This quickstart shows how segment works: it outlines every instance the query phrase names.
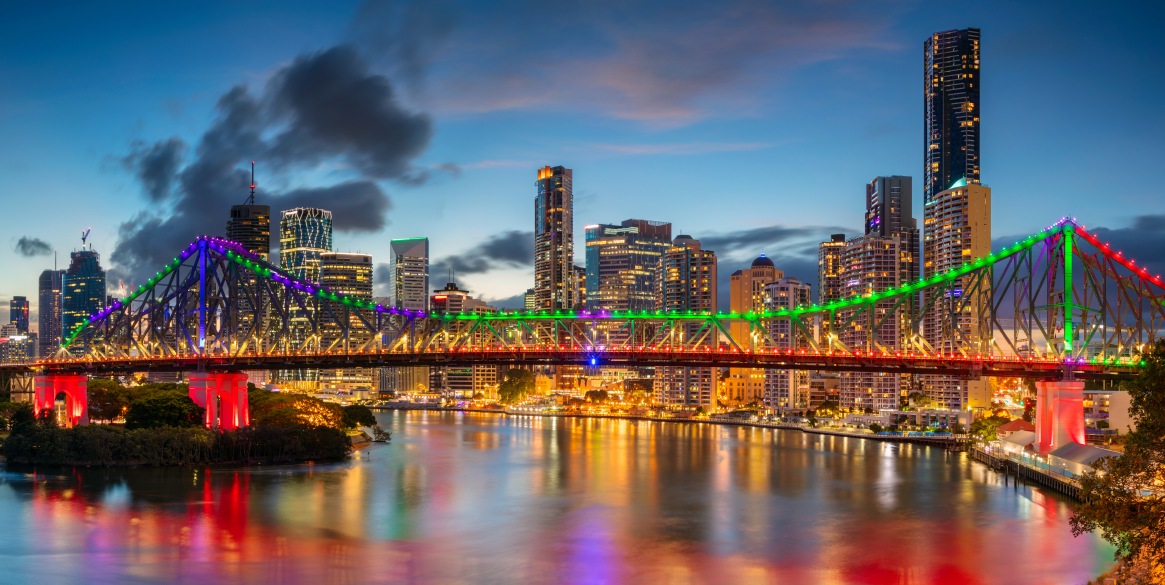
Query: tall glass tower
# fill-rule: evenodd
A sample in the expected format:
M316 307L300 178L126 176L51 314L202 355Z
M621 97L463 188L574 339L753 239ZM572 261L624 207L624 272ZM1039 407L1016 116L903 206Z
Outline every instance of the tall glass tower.
M627 219L619 225L604 224L590 225L585 228L586 263L585 272L586 306L592 310L652 310L655 306L655 289L661 257L671 246L671 223L634 219Z
M392 290L393 297L392 302L395 307L416 311L427 311L429 303L429 243L426 237L391 240L392 259L391 272L393 277Z
M550 167L539 168L536 185L534 245L535 259L535 298L538 310L551 310L572 309L577 302L573 257L573 171L562 166Z
M296 208L282 212L280 227L280 266L298 279L318 282L320 275L320 253L332 251L332 212L317 208Z
M38 304L38 321L39 325L38 340L38 355L42 357L52 356L59 348L62 341L62 282L64 270L43 270L39 278Z
M243 245L244 249L259 256L264 261L269 260L270 252L270 207L266 205L255 205L254 163L252 163L252 177L249 196L245 204L232 206L226 228L226 235L227 239Z
M16 325L17 332L21 335L26 335L29 331L29 303L26 297L22 296L14 296L10 302L10 322Z
M63 334L68 335L79 325L88 321L89 316L100 311L103 307L106 299L106 273L100 266L98 253L92 250L81 249L70 254L71 262L65 272L63 280L62 320ZM78 337L69 350L75 355L83 355L88 349L82 338Z
M980 184L980 31L977 27L935 33L924 42L924 202L928 202L938 193L951 187L960 180L967 184Z

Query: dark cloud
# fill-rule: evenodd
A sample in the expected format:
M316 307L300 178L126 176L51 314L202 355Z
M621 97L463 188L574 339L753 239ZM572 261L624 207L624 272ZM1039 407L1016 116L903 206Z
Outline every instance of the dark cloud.
M1086 226L1087 230L1103 242L1108 243L1112 249L1121 251L1126 257L1130 258L1140 265L1146 266L1152 274L1165 274L1165 215L1142 215L1134 217L1131 223L1124 227L1115 228ZM1021 234L995 238L992 243L992 250L998 250L1022 240L1032 234Z
M513 230L492 236L469 252L440 259L432 264L431 273L435 281L446 278L451 269L456 275L466 275L486 273L496 269L514 268L533 265L533 232L524 232Z
M22 236L17 242L13 250L24 257L48 256L52 254L53 250L51 245L41 239L32 237Z
M122 165L136 176L150 200L155 202L163 200L170 195L186 149L186 143L176 137L150 145L137 141L131 144L131 152L120 160Z
M390 265L386 263L380 263L375 266L373 276L374 296L386 298L391 296L393 285L393 278Z
M193 158L181 169L172 161L181 161L182 141L174 137L151 145L136 144L127 158L155 206L120 225L118 245L111 255L111 277L136 282L154 271L198 234L222 234L230 206L244 202L250 181L248 163L258 159L260 177L286 172L308 173L326 164L358 176L329 186L299 186L283 191L259 187L256 202L272 207L274 228L280 210L301 206L321 207L332 211L336 231L365 232L383 229L392 201L376 180L421 181L425 175L411 164L426 147L433 131L428 116L407 112L396 102L389 78L372 72L353 47L339 46L301 56L274 72L269 83L257 94L241 84L224 93L216 103L217 116L193 147Z
M721 234L698 237L703 247L716 251L720 256L731 256L747 250L754 257L760 253L766 253L773 257L782 248L810 243L814 244L814 251L817 243L828 240L830 235L836 233L846 233L846 229L834 226L819 226L791 227L774 225Z

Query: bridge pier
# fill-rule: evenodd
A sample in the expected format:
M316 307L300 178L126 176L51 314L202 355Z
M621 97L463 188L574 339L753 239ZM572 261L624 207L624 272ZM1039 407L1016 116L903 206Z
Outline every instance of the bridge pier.
M53 412L55 408L56 396L61 393L65 393L66 417L66 422L69 427L89 424L87 397L87 376L82 374L49 374L34 376L34 397L33 404L34 412L38 417L44 409Z
M206 410L204 423L207 428L218 428L222 430L232 430L243 427L249 426L249 408L247 394L247 376L241 373L197 372L189 375L189 391L191 399Z
M1062 446L1073 443L1085 444L1084 416L1082 403L1084 383L1075 381L1040 381L1036 383L1037 389L1036 418L1037 446L1040 453L1045 454Z

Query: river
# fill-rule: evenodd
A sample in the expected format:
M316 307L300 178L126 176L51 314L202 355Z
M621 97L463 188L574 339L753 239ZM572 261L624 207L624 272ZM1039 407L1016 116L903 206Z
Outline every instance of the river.
M962 455L933 448L780 430L687 423L414 411L379 413L383 427L393 430L392 443L372 445L344 463L270 467L193 469L147 468L123 470L6 468L0 479L0 583L293 583L316 584L397 583L677 584L702 583L877 584L1084 584L1112 565L1112 548L1092 534L1074 538L1069 531L1070 502L1042 488L1015 483Z

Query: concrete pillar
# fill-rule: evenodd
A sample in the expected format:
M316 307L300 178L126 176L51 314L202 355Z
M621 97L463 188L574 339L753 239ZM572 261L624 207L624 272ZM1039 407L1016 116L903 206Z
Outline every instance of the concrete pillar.
M89 423L87 400L87 376L82 374L47 374L34 377L34 398L33 402L34 412L38 417L45 409L52 413L55 408L56 396L61 393L65 394L66 425L70 427Z
M1037 444L1040 453L1044 454L1070 443L1085 444L1084 417L1082 402L1084 383L1073 381L1041 381L1036 383L1037 391L1036 420Z
M190 398L197 404L206 409L204 423L207 428L216 428L228 430L249 426L249 406L247 398L247 375L240 373L196 372L188 377Z

